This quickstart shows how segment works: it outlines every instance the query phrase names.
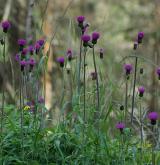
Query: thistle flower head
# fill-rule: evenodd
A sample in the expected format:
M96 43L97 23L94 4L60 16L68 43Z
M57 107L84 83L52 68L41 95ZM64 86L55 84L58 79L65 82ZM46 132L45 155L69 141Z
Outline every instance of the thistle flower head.
M150 112L148 115L148 119L150 119L152 125L155 125L156 124L156 120L157 120L159 116L157 112Z
M57 61L60 65L62 67L64 67L64 61L65 61L64 57L59 57L58 56Z
M72 59L72 53L73 55L72 49L69 48L66 53L68 60L71 61Z
M21 53L22 56L24 56L28 53L28 49L26 48L24 48Z
M78 16L77 19L78 24L79 23L83 23L85 21L85 17L83 16Z
M36 62L34 58L30 58L29 60L29 64L32 66L33 66L37 63Z
M132 64L124 64L124 70L126 71L126 75L129 75L133 69Z
M86 47L88 46L88 43L91 39L90 35L86 34L83 34L81 38L83 42L83 46Z
M138 42L136 40L134 43L133 49L136 50L138 47Z
M8 33L6 32L10 29L11 25L9 21L3 21L1 24L2 28L4 33Z
M45 39L40 39L36 42L42 47L43 46L45 41L43 40Z
M142 39L144 38L144 32L139 32L137 38L139 44L142 43Z
M139 32L138 34L138 38L143 39L144 35L144 32Z
M92 35L92 43L95 44L97 43L97 41L100 37L100 33L98 32L93 32Z
M81 38L83 42L89 42L91 38L90 35L86 34L84 34L84 36L83 34Z
M25 46L26 44L26 40L24 39L18 39L18 45L21 46Z
M26 62L28 61L23 60L21 62L20 60L21 71L23 72L25 67L26 67L28 63Z
M28 48L29 53L32 55L34 54L34 46L32 45L31 44Z
M21 61L20 62L21 67L22 66L26 66L27 65L27 61L23 60Z
M125 128L125 124L121 122L120 122L116 124L116 128L120 130L121 134L122 133L124 128Z
M36 52L36 54L38 54L41 47L39 43L36 43L34 47Z
M158 67L156 71L157 76L158 74L158 78L160 81L160 67Z
M18 54L15 55L15 59L18 63L20 60L20 55Z
M160 67L159 68L158 67L156 71L157 75L160 75Z
M142 98L145 91L145 88L142 86L138 88L140 98L141 96Z

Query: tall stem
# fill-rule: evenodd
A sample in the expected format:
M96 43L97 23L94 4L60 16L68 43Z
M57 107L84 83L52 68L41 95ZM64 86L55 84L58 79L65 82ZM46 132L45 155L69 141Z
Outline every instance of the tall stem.
M95 116L94 116L96 120L98 118L99 120L99 115L100 111L99 113L100 109L100 103L99 90L99 82L97 69L95 57L94 45L93 48L93 58L94 68L96 76L96 88L97 102ZM98 121L96 121L97 123L98 126Z
M82 39L80 42L80 50L79 57L78 70L77 84L78 88L77 89L78 97L80 94L80 86L81 82L80 78L81 74L81 69L82 55Z
M24 77L23 73L21 73L20 80L20 104L21 118L20 116L21 120L20 122L21 128L21 142L22 156L22 160L24 160L24 144L23 129L23 121L24 115L23 114L24 100L24 95L23 90L24 84L23 75Z
M2 102L1 117L1 157L2 161L1 159L3 165L3 127L4 113L5 98L5 91L4 80L3 78L3 82L2 95ZM3 60L4 70L5 72L6 61L5 57L5 53L6 43L5 37L4 35L4 39L3 54Z
M155 157L154 148L154 144L152 142L152 165L155 165ZM152 124L152 133L154 137L154 126Z
M137 67L138 59L136 56L135 63L135 67L134 78L133 89L132 102L131 116L131 124L133 124L133 115L134 111L135 97L135 90L137 75Z
M141 165L143 162L143 128L142 117L142 113L141 102L141 98L140 100L140 128L141 142Z
M85 133L86 119L86 55L87 49L85 46L84 49L83 64L84 62L83 67L84 71L83 69L84 73L83 71L83 84L84 82L83 87L84 85L83 92L83 96L84 94L83 99L84 99L83 102L83 148L84 150L83 151L85 156L85 143L86 139L85 141L86 137L85 139ZM85 158L84 156L83 164L85 165Z
M83 58L84 66L83 65L84 69L84 73L83 71L84 75L83 73L84 88L82 89L84 89L83 93L84 97L83 112L83 116L84 124L85 126L86 120L86 51L87 51L85 47L84 50L84 54Z
M128 104L128 80L126 76L126 87L125 100L125 125L127 122L127 118Z

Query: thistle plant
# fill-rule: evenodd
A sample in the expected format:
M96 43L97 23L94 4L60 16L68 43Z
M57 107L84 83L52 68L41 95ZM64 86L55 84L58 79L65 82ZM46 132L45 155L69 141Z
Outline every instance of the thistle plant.
M132 100L131 115L131 124L133 124L133 118L134 112L135 98L135 91L137 76L137 68L138 62L138 58L136 55L135 59L134 70L134 80L133 85ZM141 44L144 37L144 32L139 32L137 38L137 40L134 44L134 50L137 50L138 46L138 44Z
M80 39L80 48L78 60L78 69L77 76L78 74L77 81L77 87L78 85L77 89L78 97L80 94L80 89L81 75L81 70L82 56L82 51L83 45L82 44L83 42L81 38ZM78 16L77 19L78 25L80 29L80 35L82 36L83 35L85 31L84 31L85 29L84 25L85 17L83 16Z
M154 127L156 124L159 117L158 113L156 112L150 112L148 115L148 119L150 120L152 129L153 136L154 138L154 134L155 132L154 131ZM155 161L156 159L156 157L154 149L154 143L152 143L152 153L151 151L152 159L152 165L156 165Z
M3 32L3 45L2 43L3 47L3 65L5 69L6 63L6 37L7 33L11 26L10 22L8 21L3 21L1 24L1 26L3 30L4 34ZM5 90L4 81L5 81L3 78L3 83L2 96L2 100L1 115L1 158L2 160L1 160L3 164L3 126L4 127L3 125L4 115L5 99Z
M142 164L143 156L143 120L142 111L141 98L143 97L145 90L146 89L142 86L141 85L138 89L140 102L139 114L140 124L140 132L141 146L141 162Z
M131 71L132 73L133 68L131 64L126 64L124 65L125 75L126 75L125 78L126 89L125 90L125 112L124 119L126 125L127 119L128 105L128 81L130 77Z
M92 47L93 53L93 61L95 73L97 75L96 80L96 93L97 97L96 98L97 102L95 114L93 115L95 115L94 118L96 121L94 121L98 124L96 125L99 125L98 123L100 111L100 100L99 85L99 81L97 68L96 64L95 51L95 45L96 45L98 40L100 37L100 36L99 32L93 32L92 35L92 39L93 49ZM99 130L99 126L98 127Z

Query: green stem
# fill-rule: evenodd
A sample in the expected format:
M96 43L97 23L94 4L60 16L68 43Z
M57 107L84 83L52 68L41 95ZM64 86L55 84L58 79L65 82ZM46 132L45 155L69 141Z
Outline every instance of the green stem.
M2 95L2 102L1 117L1 157L2 165L3 165L3 129L4 125L3 127L4 113L5 99L5 90L4 81L5 81L3 78L3 82ZM4 39L3 54L3 60L4 70L5 72L6 61L5 56L6 42L5 36L4 35Z
M152 142L152 165L155 165L155 157L154 148L154 144ZM152 131L154 137L154 126L152 124Z
M140 100L140 128L141 142L141 164L143 164L143 128L142 117L142 113L141 102L141 98Z
M126 87L125 100L125 125L127 123L127 119L128 105L128 81L126 77Z
M100 104L99 89L99 82L97 69L95 56L94 45L93 48L93 58L94 68L96 76L96 88L97 102L95 115L96 121L98 128L99 131L99 123L97 119L99 119L99 115L100 111L99 113L100 109Z
M132 102L131 113L131 124L133 124L133 119L134 111L135 97L135 90L137 75L137 69L138 57L136 57L135 62L135 67L134 72L135 70L134 75L133 89Z
M80 80L81 74L81 70L82 56L82 39L80 42L80 48L79 57L78 70L77 84L78 88L77 89L78 97L80 94L80 90L81 78Z

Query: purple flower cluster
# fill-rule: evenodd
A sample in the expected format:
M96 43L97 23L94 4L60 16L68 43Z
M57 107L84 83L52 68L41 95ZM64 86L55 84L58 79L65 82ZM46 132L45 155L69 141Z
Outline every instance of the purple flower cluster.
M35 59L30 57L31 56L35 55L33 54L38 54L41 48L43 48L45 41L44 39L40 39L37 41L36 42L34 46L32 45L28 45L30 46L26 47L27 43L25 39L18 39L19 51L19 52L20 53L16 54L15 59L18 63L19 61L19 63L21 67L21 71L24 71L25 67L28 66L29 66L28 69L29 67L29 72L31 72L36 64L36 63Z

